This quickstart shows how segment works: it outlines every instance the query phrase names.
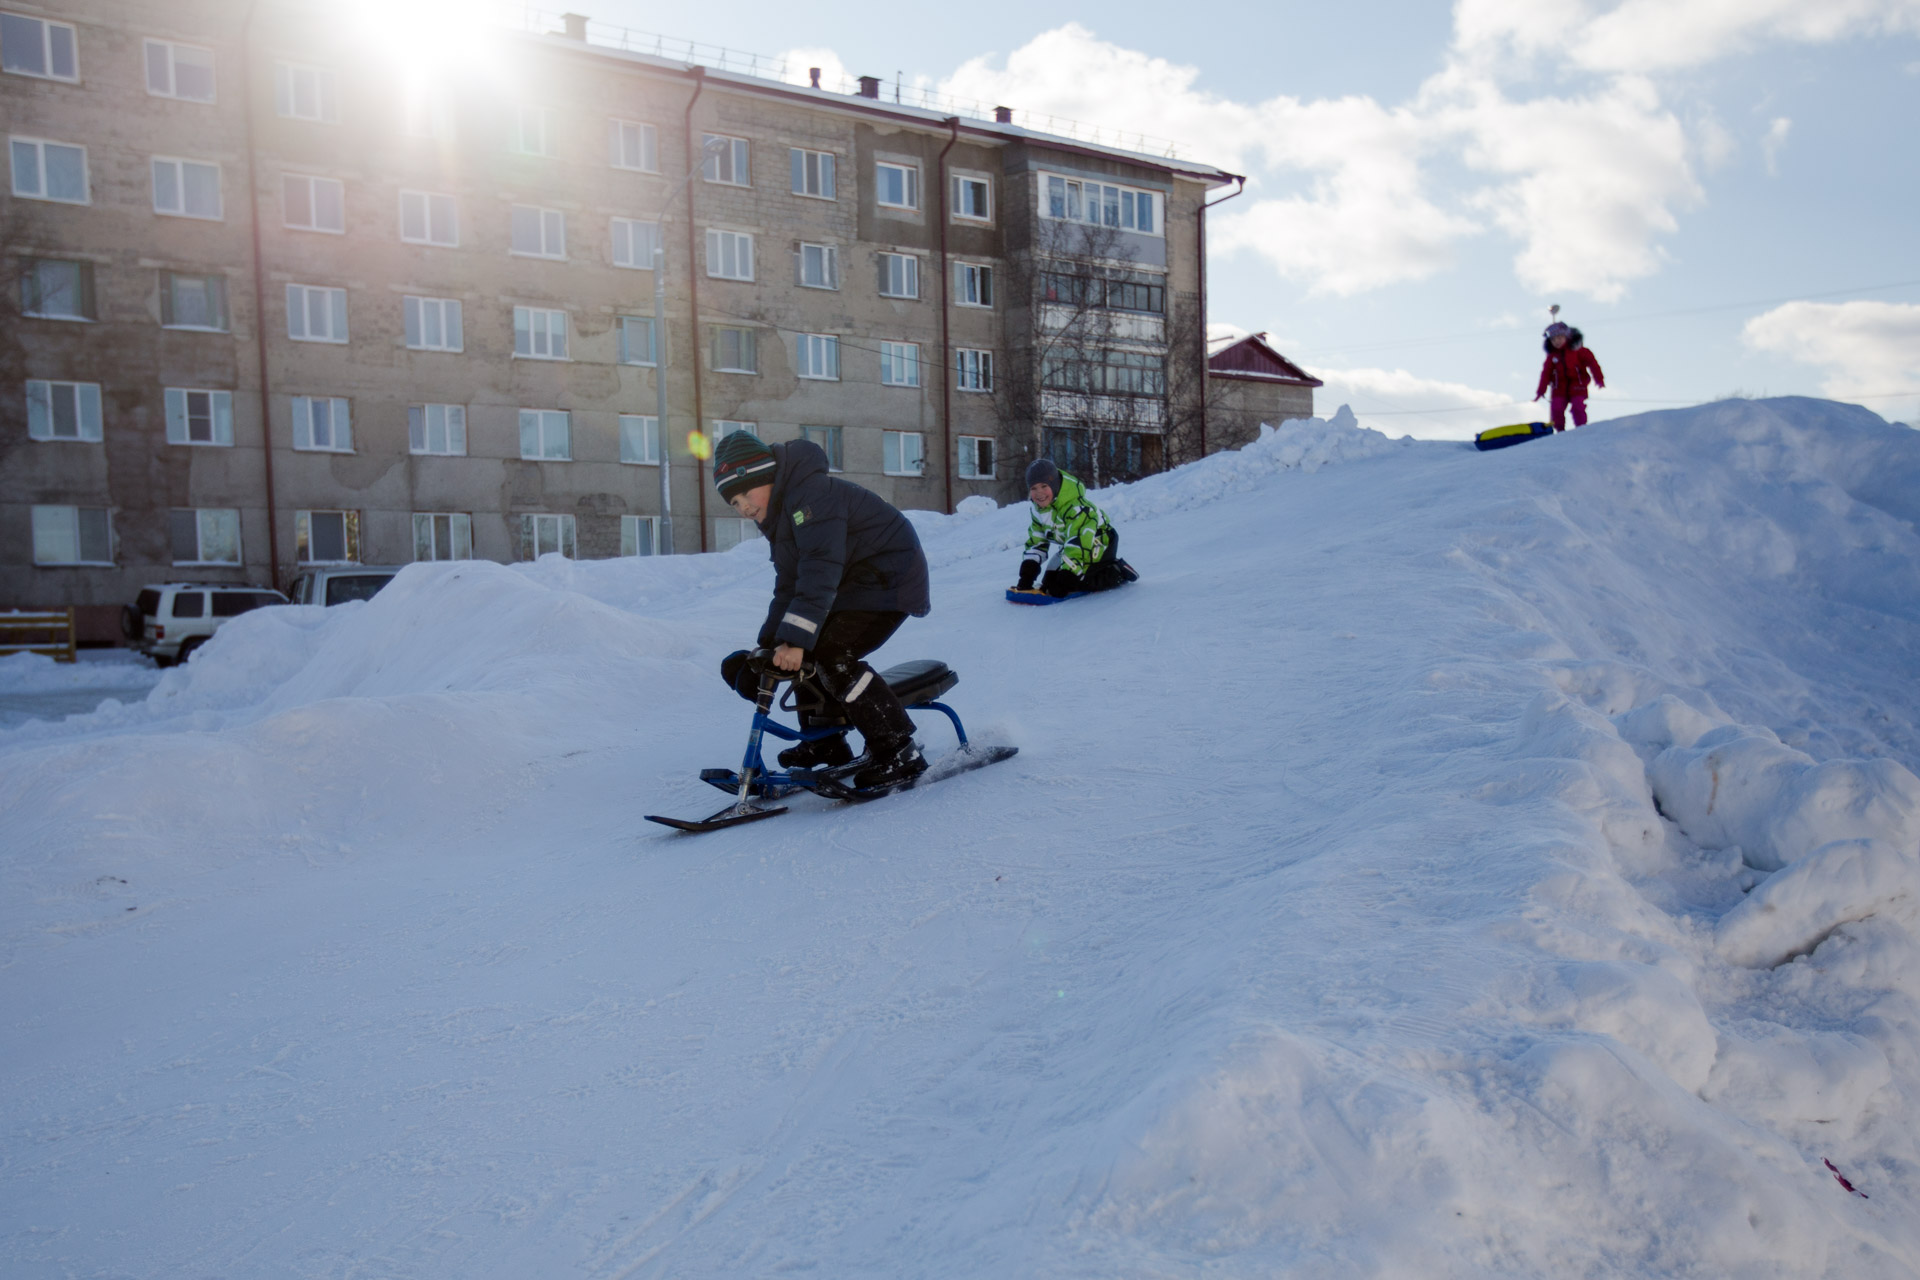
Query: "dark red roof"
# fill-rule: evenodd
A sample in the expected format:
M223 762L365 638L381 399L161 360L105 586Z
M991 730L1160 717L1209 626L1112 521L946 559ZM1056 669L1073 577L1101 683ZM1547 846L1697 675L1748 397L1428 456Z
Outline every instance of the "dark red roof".
M1208 367L1211 376L1316 387L1324 385L1323 381L1313 377L1265 342L1266 333L1262 332L1250 335L1226 346L1209 356Z

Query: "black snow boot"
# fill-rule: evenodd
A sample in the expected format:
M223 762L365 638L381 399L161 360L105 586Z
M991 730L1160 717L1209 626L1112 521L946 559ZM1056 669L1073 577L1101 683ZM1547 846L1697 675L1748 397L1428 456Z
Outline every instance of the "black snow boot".
M845 732L801 743L778 754L778 763L785 769L831 768L851 763L854 757Z
M928 766L917 744L909 734L903 737L881 737L868 744L867 763L852 777L853 785L860 790L894 786L909 781L926 770Z

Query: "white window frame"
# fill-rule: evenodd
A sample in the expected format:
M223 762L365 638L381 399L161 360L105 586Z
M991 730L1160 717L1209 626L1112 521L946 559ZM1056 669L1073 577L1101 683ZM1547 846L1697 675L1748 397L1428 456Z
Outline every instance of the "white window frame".
M193 559L172 558L171 563L176 566L235 565L244 563L240 511L236 508L174 508L170 510L169 543L172 552L172 518L182 514L190 514L194 517L195 554ZM208 558L207 551L209 541L218 542L221 536L217 530L211 540L208 535L208 516L229 523L231 531L231 543L234 553L231 558Z
M962 262L956 261L954 265L954 302L956 306L992 310L995 304L993 298L994 268L989 264Z
M568 559L577 559L577 544L575 536L576 519L572 514L523 513L521 517L521 533L520 560L525 561L537 560L542 553L539 549L545 528L552 528L552 540L557 553Z
M738 136L707 133L702 135L702 177L707 183L740 187L751 186L748 140ZM715 141L725 141L729 146L709 149Z
M232 391L217 389L168 387L163 390L168 444L202 447L229 447L233 446ZM205 420L207 439L194 438L195 419ZM196 397L206 397L204 402L197 401ZM196 407L204 410L196 414Z
M973 393L991 393L993 389L993 350L984 349L955 348L955 388L959 391Z
M513 308L514 330L514 355L516 359L559 361L570 360L568 313L564 310L523 306Z
M31 521L34 562L35 566L85 566L114 564L115 542L111 508L56 504L34 504L31 509ZM98 512L104 525L105 558L87 558L87 540L81 518L83 512ZM54 558L43 555L43 549L52 550L51 541L56 535L70 542L73 552L72 558ZM54 529L56 523L67 527Z
M836 381L840 379L839 336L830 334L803 333L796 335L796 376L801 379Z
M653 124L621 118L609 118L609 163L612 168L633 172L659 173L657 131Z
M418 563L474 559L471 513L451 512L413 512L412 517L413 543L413 560ZM447 554L441 555L442 522L444 522ZM424 540L428 553L425 557L420 554Z
M192 332L231 332L231 316L224 274L213 272L172 271L163 269L160 273L162 328ZM175 299L176 284L178 280L212 281L218 284L218 323L211 325L184 323L179 318L180 309Z
M995 472L999 454L996 438L987 436L961 435L958 439L958 454L956 474L959 479L982 480L996 479ZM983 443L991 450L989 466L983 471L978 467L979 447Z
M402 120L403 132L410 138L444 141L451 141L453 136L453 112L442 91L444 86L424 78L409 78L403 89Z
M281 60L274 65L276 115L281 118L328 124L339 124L337 72L332 68ZM301 100L303 87L308 90L312 100L310 109L302 109L304 105ZM302 78L311 78L305 87L300 82Z
M989 224L993 221L993 195L991 178L987 175L951 173L950 209L953 221ZM974 202L963 197L963 193L971 193L976 188L980 196L980 212L972 212L969 208Z
M462 302L458 299L403 295L403 339L407 349L458 353L464 350Z
M213 104L217 103L217 74L215 52L209 48L176 42L145 38L143 42L143 57L148 95L196 103ZM178 69L181 50L204 55L210 84L206 97L180 92ZM157 50L164 55L164 84L156 88L154 56Z
M524 102L517 105L513 138L513 150L520 154L547 157L558 157L557 109L551 107Z
M754 520L734 517L715 517L714 522L714 545L717 552L728 552L743 543L765 538Z
M102 402L100 384L28 378L25 385L29 438L35 441L97 443L103 440ZM72 434L59 433L61 400L66 400L74 430Z
M288 228L342 236L346 231L345 186L341 180L303 173L283 172L282 180L283 225ZM323 192L330 188L334 199L334 208L327 211L338 213L337 225L329 225L322 220Z
M304 452L354 453L350 406L346 398L332 397L292 396L291 400L293 449Z
M886 282L879 288L879 296L904 300L917 300L921 297L920 288L920 262L918 254L883 251L878 254L880 262L880 270L886 273ZM904 285L910 292L890 292L896 274L902 275ZM905 264L897 273L894 264Z
M403 243L431 245L443 247L459 247L457 200L450 194L403 188L399 194L399 237ZM410 202L423 233L419 235L409 235L408 230Z
M806 288L838 291L840 285L839 256L837 246L819 243L801 242L796 251L796 285Z
M295 549L297 563L310 565L355 564L360 563L360 513L356 510L322 509L295 510ZM339 517L342 536L342 558L318 559L314 557L313 523L316 517Z
M1038 173L1039 215L1045 219L1116 228L1134 234L1165 238L1165 193L1044 170ZM1140 228L1138 211L1144 198L1153 227L1144 230ZM1113 221L1106 219L1107 193L1113 193Z
M836 158L833 152L790 147L790 177L791 193L801 197L829 201L836 200Z
M289 283L286 287L288 334L289 340L335 344L345 344L349 341L347 319L347 291L343 288ZM314 325L313 303L315 295L324 296L325 303L322 313L326 323L319 328Z
M153 207L156 214L213 221L224 221L224 176L220 163L173 156L153 156L151 160ZM216 210L211 213L190 211L187 207L188 201L187 166L213 170ZM160 174L163 166L171 167L173 187L178 197L177 207L164 207L161 202L162 184Z
M875 160L875 202L877 207L918 212L920 208L920 167L916 164L901 161ZM904 203L887 199L882 196L886 186L884 170L898 170L903 176L900 183Z
M76 205L91 205L90 163L87 149L84 145L26 136L8 135L12 195L20 198ZM81 195L77 198L50 194L50 178L47 153L50 148L77 153L79 159ZM33 184L30 188L23 185L19 153L24 148L33 154Z
M27 317L69 322L92 323L96 320L97 304L93 284L93 263L75 258L27 258L22 265L22 314ZM73 268L77 311L65 313L43 309L48 299L46 295L38 295L38 306L30 305L29 291L37 292L38 285L29 286L28 277L36 277L42 264L60 265Z
M716 325L713 330L714 350L712 365L714 372L745 374L755 374L759 373L757 360L758 342L757 331L749 327L730 325ZM721 333L735 333L744 335L735 342L738 361L734 363L725 362L721 357Z
M919 343L884 341L880 341L881 368L881 386L917 388L922 385Z
M814 425L801 425L801 438L819 446L827 456L829 471L835 473L844 472L844 428L840 426ZM816 433L822 433L817 438Z
M654 317L622 315L617 317L616 325L619 363L636 367L658 367L658 348ZM646 359L633 359L633 348L629 342L630 326L644 325L647 340Z
M620 463L632 465L657 466L660 461L660 437L659 418L655 415L620 414L618 419Z
M662 228L660 223L614 216L610 221L610 234L613 265L621 268L650 271L654 268L655 249L661 245Z
M563 211L540 206L515 203L510 208L510 255L553 260L564 260L566 256L565 216ZM523 227L537 232L537 248L530 249L521 247L519 234ZM526 226L522 216L524 212L534 215L532 225Z
M466 406L457 404L425 403L408 407L409 453L415 456L467 456ZM444 447L434 448L436 433Z
M707 262L707 274L710 278L746 282L754 282L754 238L752 234L710 227L706 232ZM737 274L729 274L726 269L730 265Z
M77 28L73 24L7 11L5 17L38 25L38 59L40 71L16 64L18 50L10 46L0 51L0 66L6 73L79 84ZM56 49L55 30L65 33L65 52L72 65L71 74L60 74L55 68L60 50Z
M659 554L659 532L661 520L659 516L621 515L621 557L653 556ZM641 530L645 530L644 551L641 535Z
M882 434L883 474L894 476L923 476L925 472L925 433L919 432L884 430ZM908 451L914 455L910 462L905 456ZM912 447L908 449L909 441Z
M552 462L571 461L571 416L570 411L522 408L519 412L520 442L520 456L523 460ZM531 427L536 452L528 453L528 432Z

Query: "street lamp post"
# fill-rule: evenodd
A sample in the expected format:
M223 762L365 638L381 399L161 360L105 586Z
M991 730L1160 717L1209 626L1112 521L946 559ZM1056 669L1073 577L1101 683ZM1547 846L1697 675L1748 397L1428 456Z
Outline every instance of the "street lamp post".
M670 486L666 345L664 220L668 207L683 189L704 166L709 155L716 154L728 144L724 139L714 138L706 143L687 172L664 197L654 220L656 244L653 251L654 309L652 344L655 359L656 407L661 517L657 554L672 555L674 550Z

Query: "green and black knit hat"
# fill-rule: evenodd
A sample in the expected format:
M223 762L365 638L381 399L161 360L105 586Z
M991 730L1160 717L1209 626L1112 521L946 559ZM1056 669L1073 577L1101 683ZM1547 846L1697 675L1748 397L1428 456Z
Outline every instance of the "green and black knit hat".
M728 501L737 494L773 481L777 461L768 446L750 432L736 431L723 438L716 447L713 456L714 481L723 500Z

